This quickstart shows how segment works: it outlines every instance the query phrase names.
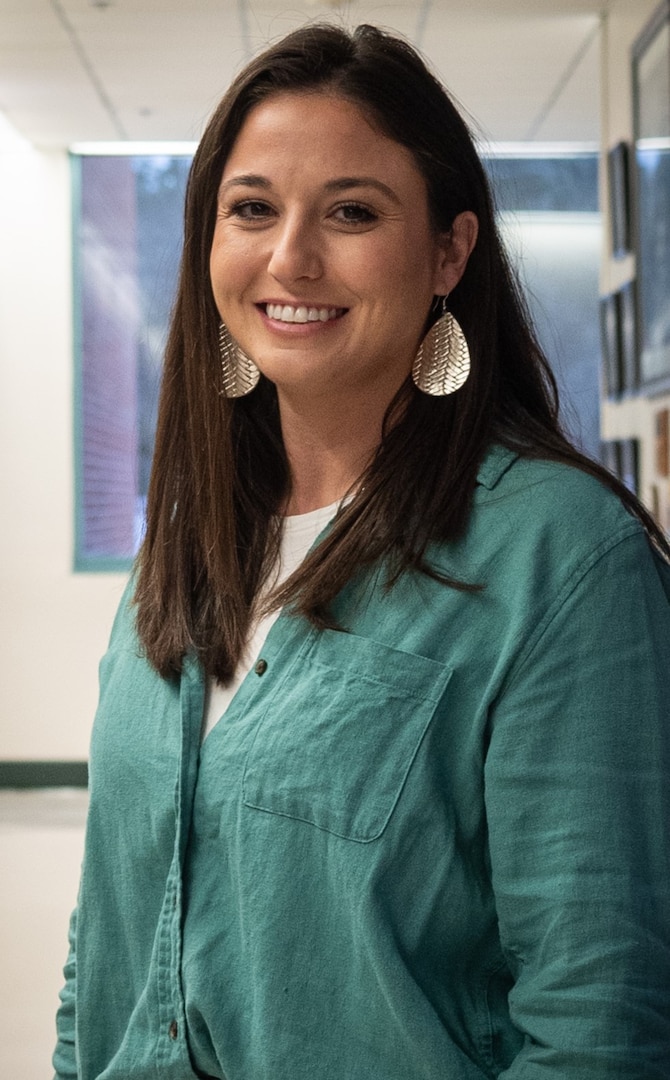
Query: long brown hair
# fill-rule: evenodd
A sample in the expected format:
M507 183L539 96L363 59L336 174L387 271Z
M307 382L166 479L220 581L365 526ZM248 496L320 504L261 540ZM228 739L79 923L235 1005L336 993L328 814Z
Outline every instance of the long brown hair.
M450 297L450 306L469 342L473 371L462 389L448 398L428 398L408 380L388 409L380 445L355 495L324 540L273 598L321 625L327 625L329 604L358 568L384 561L391 582L411 568L433 573L424 556L430 542L455 540L466 528L478 466L488 446L496 441L529 455L567 462L591 474L615 491L667 555L668 545L648 513L620 483L570 445L559 427L556 383L538 344L498 235L488 183L467 126L443 88L410 45L371 26L361 26L351 34L331 25L313 25L292 33L251 62L235 80L210 121L194 158L187 189L184 246L179 285L167 348L148 505L146 534L138 559L135 596L138 633L150 663L164 676L179 671L185 653L196 652L206 672L225 682L232 675L246 642L253 605L278 554L279 530L277 515L291 484L281 433L275 388L265 377L248 397L231 401L222 396L217 338L219 320L209 281L209 258L215 220L217 192L226 159L251 107L278 91L327 88L360 106L383 133L409 149L426 180L434 228L446 232L459 212L473 211L479 220L479 238L462 279Z

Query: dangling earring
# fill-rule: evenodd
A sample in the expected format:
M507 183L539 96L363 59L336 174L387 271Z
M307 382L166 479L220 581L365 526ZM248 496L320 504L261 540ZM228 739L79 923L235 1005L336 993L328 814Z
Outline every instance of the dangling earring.
M412 369L412 378L418 389L427 394L434 396L444 396L455 392L465 383L470 371L470 356L468 346L461 327L455 318L446 308L446 296L441 298L442 314L426 334L418 350Z
M219 329L219 343L222 371L222 394L229 398L239 398L251 392L259 382L260 372L256 366L234 340L223 321Z

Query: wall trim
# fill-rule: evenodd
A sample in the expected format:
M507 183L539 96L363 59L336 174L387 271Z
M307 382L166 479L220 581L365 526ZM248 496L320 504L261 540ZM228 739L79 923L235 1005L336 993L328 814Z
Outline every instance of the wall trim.
M88 766L86 761L0 761L0 789L58 788L63 787L86 788L88 784Z

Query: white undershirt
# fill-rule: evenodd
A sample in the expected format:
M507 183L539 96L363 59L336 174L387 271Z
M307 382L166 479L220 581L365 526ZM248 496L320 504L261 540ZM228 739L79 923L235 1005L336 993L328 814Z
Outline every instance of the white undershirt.
M273 588L288 578L299 565L318 536L335 514L339 506L339 502L304 514L284 517L277 575L272 580ZM256 660L271 627L279 615L279 609L252 624L248 645L238 664L232 679L224 687L211 678L208 682L202 737L204 739L222 716L242 682Z

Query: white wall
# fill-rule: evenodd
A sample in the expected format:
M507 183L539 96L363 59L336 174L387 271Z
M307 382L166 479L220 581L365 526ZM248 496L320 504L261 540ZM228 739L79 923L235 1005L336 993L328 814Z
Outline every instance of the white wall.
M64 152L40 152L19 138L0 118L0 503L3 511L0 532L0 631L2 665L0 684L0 759L81 759L87 757L89 733L96 700L97 667L124 582L123 576L73 574L73 381L71 299L71 214L68 158Z
M38 791L0 791L0 863L5 887L0 890L0 941L3 959L3 979L0 985L0 1007L4 1028L0 1046L0 1076L5 1080L48 1080L53 1074L50 1063L55 1043L55 1018L67 949L67 933L70 912L75 905L83 847L85 817L88 799L86 790L55 789Z

